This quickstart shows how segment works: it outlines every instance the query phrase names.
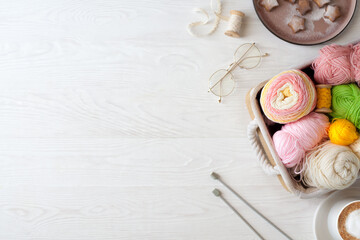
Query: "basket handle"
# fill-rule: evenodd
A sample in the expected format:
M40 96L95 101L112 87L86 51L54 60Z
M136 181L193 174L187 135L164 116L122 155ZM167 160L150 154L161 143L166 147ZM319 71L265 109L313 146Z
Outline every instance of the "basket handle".
M258 161L264 172L268 175L276 175L280 174L279 170L277 166L272 166L265 154L262 145L259 141L257 133L257 130L259 127L258 123L256 119L254 119L249 123L247 131L247 134L252 146L256 153Z

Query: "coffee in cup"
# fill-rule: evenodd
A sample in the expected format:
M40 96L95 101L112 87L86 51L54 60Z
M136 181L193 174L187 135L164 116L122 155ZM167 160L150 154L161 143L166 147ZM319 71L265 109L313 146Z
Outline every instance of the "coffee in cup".
M337 225L340 236L345 240L360 240L360 201L354 201L344 207L340 213L338 219Z

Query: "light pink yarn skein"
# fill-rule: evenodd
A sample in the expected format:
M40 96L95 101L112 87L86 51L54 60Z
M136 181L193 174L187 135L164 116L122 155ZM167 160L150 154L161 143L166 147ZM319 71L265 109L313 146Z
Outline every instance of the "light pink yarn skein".
M312 66L314 70L314 78L317 83L324 84L336 85L345 84L349 83L353 81L352 68L350 60L350 55L352 51L352 45L344 46L333 44L323 47L320 51L320 56L313 62Z
M360 82L360 43L357 44L352 47L352 51L350 55L350 63L351 61L353 75L355 79L359 86Z
M281 130L276 132L273 136L273 140L275 148L283 163L287 168L290 168L298 165L305 156L305 152L311 149L320 143L327 135L327 130L330 124L328 117L324 114L312 112L308 115L302 118L297 121L284 125Z

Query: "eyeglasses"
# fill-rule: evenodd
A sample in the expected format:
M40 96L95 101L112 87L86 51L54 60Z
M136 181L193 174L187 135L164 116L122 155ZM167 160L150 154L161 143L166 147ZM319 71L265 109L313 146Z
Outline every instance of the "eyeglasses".
M236 67L243 69L252 69L256 67L260 64L262 57L268 56L268 53L262 54L258 47L253 43L245 43L237 48L234 54L234 62L229 65L227 69L221 69L215 72L210 76L209 81L209 89L208 91L219 97L219 103L221 103L223 97L230 95L233 91L235 87L235 81L232 72Z

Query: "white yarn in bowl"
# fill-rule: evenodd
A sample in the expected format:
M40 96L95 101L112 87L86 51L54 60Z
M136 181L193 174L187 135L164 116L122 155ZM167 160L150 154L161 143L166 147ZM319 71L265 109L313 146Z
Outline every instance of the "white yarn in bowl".
M302 180L305 185L319 188L320 189L340 190L346 188L353 184L356 180L360 169L360 161L356 154L352 151L350 147L333 144L329 141L326 142L316 147L307 153Z

